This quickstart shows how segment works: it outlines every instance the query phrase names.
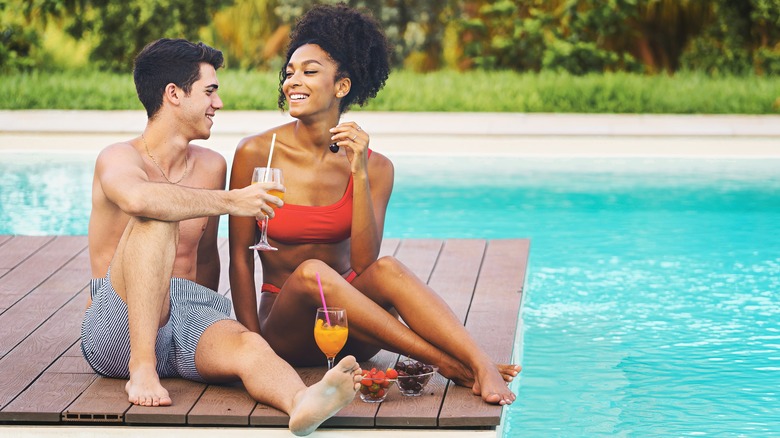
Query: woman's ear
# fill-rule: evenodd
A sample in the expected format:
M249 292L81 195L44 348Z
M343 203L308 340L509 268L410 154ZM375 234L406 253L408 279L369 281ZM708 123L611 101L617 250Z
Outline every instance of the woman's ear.
M338 98L342 98L349 94L351 87L351 78L343 78L336 82L336 95Z

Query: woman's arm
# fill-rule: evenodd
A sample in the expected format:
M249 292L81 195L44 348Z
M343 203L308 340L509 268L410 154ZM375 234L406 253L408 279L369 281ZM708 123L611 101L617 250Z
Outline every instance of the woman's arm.
M353 212L351 242L351 266L359 274L370 265L377 260L381 246L387 207L393 187L394 169L391 161L379 153L373 152L368 166L369 172L361 176L353 175Z
M254 243L256 224L256 219L251 217L231 216L229 218L229 249L230 253L229 274L231 290L231 295L237 320L250 330L260 334L260 328L257 310L258 306L254 276L255 267L254 258L254 251L247 248ZM239 145L234 156L229 187L231 189L243 187L250 185L253 169L260 161L256 150L252 146L251 140L244 139Z
M392 190L394 171L391 161L379 153L372 152L370 161L368 151L369 135L353 122L345 122L332 129L333 139L338 145L346 148L353 179L353 213L352 218L350 263L354 271L359 274L377 260L381 246L386 210Z

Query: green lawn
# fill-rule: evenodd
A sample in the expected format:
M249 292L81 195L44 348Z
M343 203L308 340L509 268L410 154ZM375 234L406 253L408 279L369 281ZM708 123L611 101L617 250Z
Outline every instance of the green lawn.
M780 78L755 76L715 78L689 73L649 76L620 73L582 76L555 73L523 74L512 72L439 72L424 74L396 70L391 74L385 89L364 109L378 111L538 112L586 113L643 113L776 114L780 112ZM136 97L131 75L99 72L35 72L0 76L11 91L10 98L0 101L0 109L98 109L103 110L142 109ZM251 72L225 70L219 72L221 94L227 110L276 110L278 79L276 72Z

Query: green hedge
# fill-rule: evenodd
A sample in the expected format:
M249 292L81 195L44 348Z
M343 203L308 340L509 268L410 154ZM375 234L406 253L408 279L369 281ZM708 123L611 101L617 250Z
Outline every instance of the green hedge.
M744 76L712 77L699 73L682 73L672 76L662 75L650 76L626 73L591 74L580 76L563 73L520 73L508 71L438 72L424 74L401 70L392 73L385 88L365 109L379 111L552 112L598 113L642 113L775 114L780 112L780 77ZM0 109L93 109L106 110L143 109L136 98L131 75L100 72L64 72L17 74L0 76L10 91L10 98L0 100ZM220 92L227 110L275 110L278 82L276 73L245 72L227 69L219 72Z

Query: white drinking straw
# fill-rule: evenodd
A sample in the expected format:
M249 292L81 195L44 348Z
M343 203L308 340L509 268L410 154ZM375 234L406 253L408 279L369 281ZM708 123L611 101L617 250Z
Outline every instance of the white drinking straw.
M272 140L269 152L268 160L263 182L268 182L268 180L270 172L270 167L272 156L274 149L274 147L276 136L275 132L272 137Z

